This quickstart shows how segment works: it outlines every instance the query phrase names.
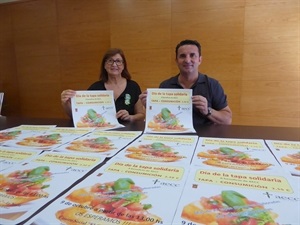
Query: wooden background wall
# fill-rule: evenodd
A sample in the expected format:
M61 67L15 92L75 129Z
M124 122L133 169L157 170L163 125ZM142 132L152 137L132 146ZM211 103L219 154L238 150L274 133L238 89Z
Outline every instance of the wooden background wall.
M219 80L227 93L230 107L233 111L233 124L250 125L300 127L299 29L299 0L91 0L87 1L77 0L28 0L20 2L0 5L0 90L5 92L2 115L18 115L32 117L66 117L61 108L60 101L60 93L65 89L85 90L90 84L98 79L101 57L108 47L119 47L123 49L128 60L129 70L142 89L158 87L161 81L178 72L175 62L175 45L183 39L197 39L203 46L203 62L200 67L201 71Z

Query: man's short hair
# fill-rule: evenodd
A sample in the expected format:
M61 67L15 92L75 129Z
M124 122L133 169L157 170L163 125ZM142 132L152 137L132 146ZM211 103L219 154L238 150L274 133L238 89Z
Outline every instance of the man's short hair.
M191 40L187 39L182 41L178 44L177 45L175 50L176 56L177 59L177 55L179 47L186 45L193 45L197 46L199 54L200 57L201 55L201 46L199 42L195 40Z

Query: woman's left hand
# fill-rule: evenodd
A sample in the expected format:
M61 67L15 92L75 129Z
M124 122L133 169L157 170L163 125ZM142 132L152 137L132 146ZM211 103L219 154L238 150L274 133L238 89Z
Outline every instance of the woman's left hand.
M131 117L133 116L129 115L129 114L127 110L122 110L118 111L116 115L118 119L120 119L126 121L131 121Z

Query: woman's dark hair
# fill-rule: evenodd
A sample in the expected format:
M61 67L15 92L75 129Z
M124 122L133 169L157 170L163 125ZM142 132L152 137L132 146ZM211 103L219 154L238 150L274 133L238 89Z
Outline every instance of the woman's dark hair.
M201 46L199 42L195 40L190 40L186 39L188 40L184 40L179 43L176 47L175 51L176 55L176 59L177 57L177 55L179 47L183 46L184 45L193 45L197 46L199 54L200 57L201 55Z
M106 70L105 69L105 65L106 61L116 54L120 54L121 58L122 56L123 64L124 68L121 74L121 76L129 80L131 79L131 76L129 72L128 72L126 59L124 53L121 49L117 48L112 48L108 50L107 51L104 55L102 60L100 74L100 80L103 80L105 83L108 79L108 74Z

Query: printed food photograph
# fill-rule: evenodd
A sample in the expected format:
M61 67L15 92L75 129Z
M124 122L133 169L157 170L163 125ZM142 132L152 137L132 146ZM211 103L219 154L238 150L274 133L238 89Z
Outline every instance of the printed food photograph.
M232 190L223 190L221 194L209 197L202 197L198 200L194 202L188 204L183 208L182 212L181 217L200 224L211 225L277 225L279 224L275 221L278 215L270 210L268 205L268 208L266 208L261 204L255 201L247 199L244 195Z
M252 158L250 155L240 151L227 147L219 147L221 148L205 151L207 152L200 152L196 155L199 157L205 158L208 160L203 161L203 163L209 165L217 167L221 167L225 168L243 170L264 170L271 166L273 164L261 162L258 158Z
M51 180L51 174L49 166L41 166L33 169L20 171L20 170L15 171L6 175L0 173L0 189L1 195L0 202L0 206L4 206L8 207L15 206L19 206L34 200L41 198L47 198L48 194L45 190L50 186L45 183Z
M113 127L116 125L113 125L106 121L105 117L102 115L98 113L93 109L88 109L87 113L83 116L81 117L80 121L77 122L77 127Z
M14 139L19 135L21 134L21 131L10 131L6 132L0 132L0 142L1 142Z
M97 138L86 139L80 140L76 140L71 142L71 143L65 148L72 151L87 152L106 152L115 149L113 143L112 145L111 140L106 137L99 137Z
M152 207L152 205L148 203L143 203L147 197L142 188L136 185L132 179L128 178L120 178L114 181L103 183L97 183L90 187L78 189L70 193L66 198L68 200L80 204L80 207L71 207L57 211L55 216L63 223L69 225L79 224L87 222L89 224L101 224L105 225L112 224L149 225L154 224L161 219L150 212Z
M285 156L281 157L281 160L284 162L296 164L300 164L300 152L298 152L294 154L288 154Z
M36 136L24 138L24 139L16 143L18 145L26 146L31 147L48 147L52 146L56 144L60 144L61 142L61 135L58 133L52 133L54 134L42 135Z
M161 112L154 116L153 120L148 123L148 128L152 129L154 131L185 131L184 125L180 124L180 122L176 115L172 113L171 112L168 108L163 108L162 107Z
M164 144L160 142L155 142L151 144L140 145L136 147L132 146L126 149L126 157L136 159L147 161L160 162L173 162L185 158L185 156L182 156L178 154L180 153L174 151L171 147Z

